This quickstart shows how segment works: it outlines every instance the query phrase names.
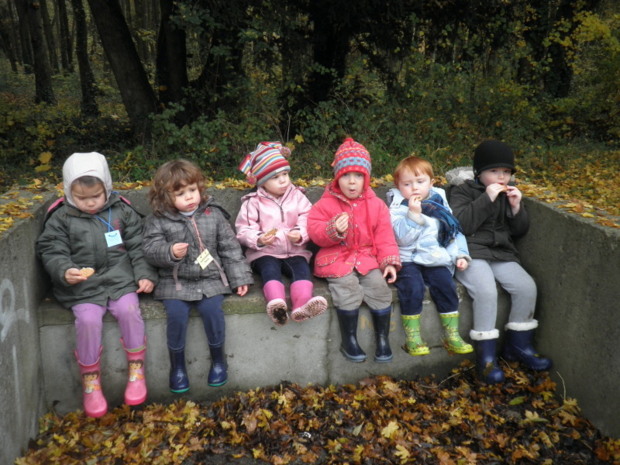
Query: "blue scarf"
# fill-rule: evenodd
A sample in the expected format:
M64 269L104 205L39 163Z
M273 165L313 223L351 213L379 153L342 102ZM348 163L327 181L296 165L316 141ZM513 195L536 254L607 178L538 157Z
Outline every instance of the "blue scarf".
M442 247L446 248L449 244L456 236L462 230L458 221L444 205L442 197L438 193L433 193L430 198L422 201L422 213L427 216L437 219L439 223L438 241ZM400 204L408 206L408 200L404 199Z

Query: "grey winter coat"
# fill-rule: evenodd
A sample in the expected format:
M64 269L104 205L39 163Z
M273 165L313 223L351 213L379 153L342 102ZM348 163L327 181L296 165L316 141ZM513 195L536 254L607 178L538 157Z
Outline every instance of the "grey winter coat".
M201 205L192 217L186 217L177 212L169 212L162 216L151 215L147 218L144 231L143 248L146 259L159 270L159 283L154 292L154 297L159 300L168 299L175 299L187 301L195 301L221 294L229 294L235 289L243 285L253 284L252 272L247 264L240 245L228 220L229 214L210 199ZM215 259L204 270L195 261L201 252L200 241ZM180 242L189 244L187 255L179 260L172 255L171 249L172 245ZM196 233L196 227L199 232L199 238Z
M81 303L91 303L106 306L108 299L117 299L128 293L137 291L139 279L148 279L157 283L157 272L144 259L142 249L142 217L113 191L98 216L108 221L111 217L110 223L120 232L123 243L116 246L108 247L104 234L108 231L108 227L94 215L82 212L68 203L63 204L50 215L36 244L37 252L52 280L54 296L66 309ZM71 286L65 281L64 274L70 268L81 268L90 267L95 268L95 274L85 281Z
M468 180L458 186L452 186L449 192L449 202L455 216L459 221L467 240L470 256L475 259L519 262L518 252L512 239L526 234L529 228L529 218L523 202L517 216L513 215L505 194L501 193L493 203L485 192L485 186L475 181Z

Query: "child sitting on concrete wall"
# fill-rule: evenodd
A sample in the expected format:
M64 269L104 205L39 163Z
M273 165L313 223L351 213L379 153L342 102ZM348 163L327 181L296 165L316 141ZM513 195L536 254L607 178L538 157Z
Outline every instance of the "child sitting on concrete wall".
M338 318L342 340L340 350L347 360L354 362L364 362L367 356L357 342L357 327L360 306L364 300L371 309L376 341L375 362L390 362L393 356L389 343L389 335L392 306L392 292L387 283L394 283L400 265L399 252L391 225L388 208L384 201L378 198L370 186L371 158L365 147L348 137L336 151L333 163L334 179L326 188L320 199L312 206L308 220L308 229L311 240L320 247L315 259L314 275L327 279Z
M246 263L240 245L228 220L229 216L206 192L204 176L196 165L186 160L180 159L167 162L158 169L154 177L149 197L153 212L147 219L145 226L143 248L145 256L150 263L158 268L160 280L154 294L155 298L163 301L167 317L167 342L170 360L169 388L174 394L189 391L190 385L185 363L185 346L190 308L195 307L201 316L208 341L211 358L211 365L207 381L209 386L217 387L227 383L227 364L225 358L225 322L222 307L224 296L234 291L240 296L245 295L253 281L250 269Z
M496 281L511 295L511 308L506 328L506 338L503 356L506 360L517 360L530 369L541 371L548 370L552 364L551 360L540 356L533 347L534 331L538 324L534 318L537 290L534 280L521 266L513 238L525 235L529 227L529 218L522 200L522 193L510 180L515 171L514 156L512 149L504 143L496 140L483 141L475 150L473 162L474 179L468 179L458 184L458 178L449 192L449 201L466 237L472 261L466 270L457 270L456 277L466 288L473 301L473 328L469 334L474 342L477 361L477 367L481 377L489 384L504 382L504 374L496 360L496 344L499 334L496 325L498 299Z
M399 247L402 266L395 283L398 293L402 321L406 337L405 351L412 356L428 355L431 351L420 335L420 321L426 284L437 307L444 330L444 346L450 353L465 354L473 352L472 346L463 341L459 333L459 302L453 275L455 269L465 270L470 259L465 238L448 205L444 190L433 186L434 176L432 165L425 160L412 156L401 161L394 171L394 182L397 187L390 190L387 195L392 224Z
M312 254L306 247L309 241L307 230L307 218L311 205L302 188L293 185L289 177L290 167L288 159L291 151L279 142L260 142L254 151L245 156L239 169L246 174L249 182L256 185L256 189L242 198L242 204L236 219L237 238L246 249L246 257L252 268L262 276L264 296L267 302L266 311L271 320L278 325L287 323L288 313L284 284L282 280L283 274L290 278L291 318L298 323L322 314L327 308L327 301L321 296L313 296L313 285L309 263Z
M156 271L147 263L142 254L142 217L116 193L112 192L112 180L105 157L98 153L74 153L66 161L63 167L64 200L52 206L43 231L37 242L37 250L52 281L54 294L58 301L75 314L76 346L75 354L82 378L84 411L90 417L100 417L107 412L108 407L101 385L101 364L103 316L108 309L119 323L122 340L129 366L128 381L124 396L126 405L137 405L143 403L147 396L144 365L146 348L145 331L137 293L151 293L157 278Z

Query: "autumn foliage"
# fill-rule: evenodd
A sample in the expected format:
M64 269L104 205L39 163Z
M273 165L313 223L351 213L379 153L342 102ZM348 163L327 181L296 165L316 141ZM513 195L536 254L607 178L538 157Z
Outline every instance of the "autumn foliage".
M16 461L16 465L51 464L204 464L217 457L225 457L225 463L320 464L408 464L466 465L483 464L611 464L620 462L620 440L603 437L581 413L575 399L558 397L556 386L547 373L522 372L514 365L503 363L507 382L489 387L478 380L471 362L466 361L445 379L396 380L386 376L364 379L355 385L305 386L284 382L274 386L237 393L217 401L201 403L183 399L167 405L152 404L133 411L127 406L118 407L100 419L87 418L82 412L73 412L61 417L49 412L41 421L40 433L26 455Z

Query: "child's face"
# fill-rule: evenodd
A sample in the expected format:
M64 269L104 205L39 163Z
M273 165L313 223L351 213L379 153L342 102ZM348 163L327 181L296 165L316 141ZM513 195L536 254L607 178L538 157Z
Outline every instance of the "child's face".
M78 181L71 186L71 193L75 205L80 211L91 214L96 214L102 209L106 202L106 193L103 183L97 183L91 186L84 185Z
M200 204L201 198L197 183L193 183L182 187L180 189L173 191L174 203L174 207L180 212L185 212L190 213L196 210Z
M348 199L357 199L362 195L364 187L364 174L357 172L350 172L345 174L338 179L338 184L340 189L343 193Z
M429 196L430 190L434 182L428 174L420 174L422 173L415 174L409 170L405 170L401 175L397 186L402 196L408 200L411 196L418 197L423 200Z
M485 170L480 173L479 178L480 182L486 187L492 184L498 183L503 185L507 185L510 180L512 175L512 171L508 168L499 167Z
M282 172L267 180L262 186L269 194L277 198L281 197L284 194L291 183L288 170L284 172Z

